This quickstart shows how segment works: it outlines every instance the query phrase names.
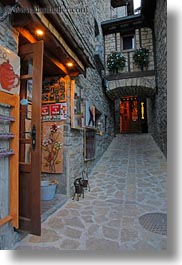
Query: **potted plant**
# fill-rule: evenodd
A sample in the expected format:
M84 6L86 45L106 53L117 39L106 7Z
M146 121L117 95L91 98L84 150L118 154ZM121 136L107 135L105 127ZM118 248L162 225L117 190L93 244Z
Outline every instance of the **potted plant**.
M139 66L142 71L143 69L143 68L148 66L149 60L149 50L145 48L140 48L136 50L133 56L134 63L138 66Z
M118 73L119 70L123 70L125 66L126 59L124 55L120 52L113 52L110 54L109 55L107 59L107 65L109 72L116 73Z

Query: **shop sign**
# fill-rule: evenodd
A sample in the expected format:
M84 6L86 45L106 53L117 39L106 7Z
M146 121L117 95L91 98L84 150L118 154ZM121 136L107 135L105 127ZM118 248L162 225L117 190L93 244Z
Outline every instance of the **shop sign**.
M67 103L58 103L60 104L56 104L44 105L42 107L42 121L54 121L65 120L67 117Z
M0 91L1 91L12 94L19 94L20 88L20 57L15 54L15 53L8 49L3 47L4 46L0 46Z
M42 121L44 121L49 120L50 116L49 118L49 106L48 105L44 105L43 107L42 105Z

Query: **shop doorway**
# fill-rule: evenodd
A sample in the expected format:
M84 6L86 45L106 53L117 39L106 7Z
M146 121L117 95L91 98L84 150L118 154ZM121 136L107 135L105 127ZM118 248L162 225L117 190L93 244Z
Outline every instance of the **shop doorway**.
M19 34L19 54L21 61L21 79L20 98L21 102L20 123L20 133L19 184L19 201L20 229L36 235L40 235L41 229L41 206L43 205L41 199L41 181L42 173L46 173L45 177L49 177L47 171L42 169L42 165L43 147L47 139L52 143L48 135L52 132L52 127L55 132L59 131L53 127L56 122L60 131L64 132L64 125L66 117L67 103L67 96L66 92L70 87L70 78L78 76L78 74L85 74L86 67L91 65L88 59L80 49L75 49L77 44L70 34L66 30L59 17L52 14L49 18L40 13L33 12L29 14L23 14L17 13L13 14L12 25L16 29ZM50 164L52 154L45 150L46 154L43 159L47 158L48 162L43 165L51 168L51 174L58 181L56 193L61 193L66 197L68 193L69 181L67 177L67 172L63 166L59 171L55 168L66 160L59 158L53 161L54 165ZM61 148L63 150L64 138L58 141L52 150L53 155ZM26 1L21 1L20 5L23 9L30 5ZM47 109L48 115L41 114ZM63 86L62 78L67 80ZM45 138L42 138L42 132L45 132ZM42 125L44 120L47 126ZM49 82L47 87L47 77ZM55 80L59 81L56 84ZM51 203L50 207L53 209ZM31 8L35 7L34 4ZM47 125L51 122L50 126Z
M120 103L120 133L142 133L147 132L147 119L146 104L146 100L140 98L136 96L128 96L126 97L122 97Z
M54 79L58 80L58 76L63 76L62 72L52 64L47 65L46 49L44 50L44 41L39 41L32 43L24 43L24 39L20 39L19 55L21 59L21 76L20 99L20 137L19 144L20 148L19 165L19 226L20 230L27 231L32 234L37 235L41 235L41 221L45 220L49 215L66 202L66 194L62 194L61 190L66 190L67 183L65 179L61 182L58 193L51 200L42 200L41 191L41 180L43 180L43 173L45 176L45 167L43 171L43 158L48 157L48 153L43 154L43 143L45 140L43 136L46 127L49 131L55 123L62 128L58 130L63 131L64 121L61 116L61 122L58 118L57 107L66 107L66 96L65 92L66 86L63 87L63 83L64 78L60 77L58 83L51 83L51 90L47 83L49 79L53 82ZM60 172L51 167L51 176L55 173L62 173L62 167L61 165L63 160L60 156L61 149L59 152L59 156L55 163L55 168L60 165ZM52 111L49 116L43 116L42 111L46 108ZM49 122L50 115L57 117ZM63 115L64 117L64 113L63 109L58 111ZM53 91L53 88L57 89L59 84L59 91ZM61 144L63 147L63 139L60 139ZM55 149L58 150L58 142ZM47 174L47 178L49 179L49 174ZM49 88L50 91L44 90ZM61 163L58 161L60 159ZM62 181L64 177L62 176Z
M19 54L21 61L20 110L20 136L19 144L20 148L19 165L19 226L20 230L27 231L32 234L37 235L41 235L41 221L45 220L48 216L65 203L67 199L66 193L67 189L67 182L65 174L62 174L63 162L63 135L64 121L66 118L67 105L66 100L66 93L69 83L59 65L55 63L54 55L47 56L47 52L46 43L44 46L44 41L36 41L29 44L28 40L20 35L20 39ZM45 181L52 185L52 179L58 185L55 193L53 199L47 201L47 197L43 200L41 195L42 185L41 180ZM46 148L46 140L50 138L52 127L52 126L58 126L54 136L57 140L55 143L51 141L51 146L56 146L56 151L49 146L52 151L51 155ZM58 130L61 137L57 138ZM48 115L43 111L47 109Z

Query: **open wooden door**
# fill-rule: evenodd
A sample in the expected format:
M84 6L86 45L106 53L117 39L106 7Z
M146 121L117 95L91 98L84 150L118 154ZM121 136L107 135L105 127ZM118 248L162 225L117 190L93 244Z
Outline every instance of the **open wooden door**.
M19 52L21 59L21 77L20 100L21 104L20 109L20 146L19 169L19 181L20 185L19 190L19 217L20 229L28 231L32 234L36 235L40 235L41 231L41 218L40 195L41 158L41 105L42 83L43 61L43 40L32 44L27 44L20 47Z

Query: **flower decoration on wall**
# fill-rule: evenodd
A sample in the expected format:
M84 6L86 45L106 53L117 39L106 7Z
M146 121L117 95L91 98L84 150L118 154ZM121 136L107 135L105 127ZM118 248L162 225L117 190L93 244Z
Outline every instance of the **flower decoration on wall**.
M107 65L109 72L114 72L112 73L116 72L117 74L118 70L122 70L121 71L123 70L125 66L126 60L125 56L120 52L112 52L112 53L108 55L107 61Z
M60 149L61 151L62 145L60 141L59 141L61 133L60 129L59 128L55 122L54 124L52 124L49 130L48 138L44 139L43 143L42 144L42 148L44 151L46 155L44 155L44 162L45 160L44 166L49 168L49 172L51 173L55 173L56 171L56 165L61 163L61 161L59 157Z
M134 63L138 66L139 66L142 71L143 69L143 67L147 67L149 62L149 50L145 48L140 48L136 50L133 56Z

